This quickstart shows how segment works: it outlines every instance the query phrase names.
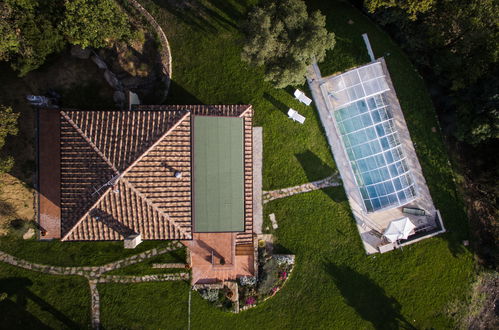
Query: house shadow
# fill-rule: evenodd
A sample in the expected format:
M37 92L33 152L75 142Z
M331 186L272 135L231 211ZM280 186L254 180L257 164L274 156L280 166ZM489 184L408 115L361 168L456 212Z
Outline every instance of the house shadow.
M30 279L22 277L12 277L0 279L0 292L6 292L9 298L0 301L0 323L7 328L28 329L52 329L52 327L47 326L35 316L25 309L29 300L39 306L41 310L49 313L61 322L67 327L71 329L77 329L81 326L72 320L53 306L32 292L28 289L33 283Z
M295 154L296 159L297 159L304 171L306 175L309 182L320 180L333 175L337 174L337 171L332 168L321 159L314 153L310 150L301 153ZM333 201L338 203L342 202L346 200L346 196L341 185L336 187L328 187L321 190L328 195ZM338 174L338 181L340 180Z
M359 273L347 266L339 265L330 262L324 263L324 269L334 282L344 299L345 303L354 309L361 318L371 323L375 329L415 329L401 314L401 307L397 300L387 296L384 290L369 277Z

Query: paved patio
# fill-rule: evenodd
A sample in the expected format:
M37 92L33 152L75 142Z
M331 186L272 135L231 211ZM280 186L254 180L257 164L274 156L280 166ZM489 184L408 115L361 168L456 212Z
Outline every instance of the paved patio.
M391 221L405 217L409 217L416 226L421 227L426 225L435 226L434 216L436 211L420 166L406 123L384 60L384 58L377 59L382 65L390 90L387 94L393 113L395 123L408 164L411 169L417 192L417 198L413 201L404 206L424 209L430 216L415 216L402 213L402 207L368 213L363 210L363 201L349 165L348 157L342 145L341 140L333 121L331 114L334 110L327 100L327 81L335 76L322 77L317 63L309 67L307 77L308 83L320 118L325 130L330 147L342 179L344 188L347 196L361 237L366 251L370 254L379 252L378 247L381 243L380 233L383 233Z
M240 276L252 276L254 273L254 259L253 255L235 255L235 243L236 233L194 233L192 240L182 242L189 248L191 258L192 276L192 284L205 284L234 280ZM223 257L224 262L221 261Z

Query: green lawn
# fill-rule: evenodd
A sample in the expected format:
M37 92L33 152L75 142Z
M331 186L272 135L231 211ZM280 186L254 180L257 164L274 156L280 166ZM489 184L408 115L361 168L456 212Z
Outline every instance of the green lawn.
M435 113L423 82L407 58L388 36L357 10L344 2L311 1L308 7L319 8L327 17L328 28L337 34L337 46L320 66L324 75L344 70L369 60L360 34L368 32L376 55L390 54L386 60L435 204L440 209L449 233L386 254L366 257L342 187L331 188L272 202L265 205L264 214L275 213L280 228L275 232L281 250L296 254L297 264L286 286L273 298L255 308L237 315L220 312L194 292L192 296L192 329L267 329L396 328L414 326L418 328L453 328L454 324L447 311L454 301L467 299L470 284L474 277L472 253L462 247L461 241L467 238L467 223L462 203L455 189L452 173L440 135L430 129L437 126ZM261 70L249 67L240 60L242 36L237 27L245 13L255 2L211 0L190 2L194 7L175 5L170 0L140 0L163 27L170 43L173 60L173 79L168 104L215 104L240 103L253 104L255 111L255 124L264 128L264 189L276 189L323 178L335 172L335 166L315 110L294 100L291 89L275 89L270 83L264 82ZM101 315L104 328L186 328L188 284L182 282L146 283L137 285L109 284L98 286L101 293ZM3 241L0 249L30 260L56 264L98 264L116 259L124 254L121 243L23 243ZM304 126L293 122L286 117L288 106L296 109L307 118ZM148 265L131 266L128 273L143 273ZM44 285L58 278L52 277L39 284ZM149 242L138 247L143 250ZM79 311L83 316L88 308Z
M7 293L8 297L0 302L0 328L7 329L68 329L87 328L90 323L90 299L88 283L83 277L54 276L33 272L2 264L0 268L0 294Z
M324 76L367 62L368 57L360 34L368 32L376 55L385 57L428 183L435 203L441 211L449 233L388 254L369 257L365 255L342 188L332 188L269 203L265 208L265 216L275 213L280 226L276 233L280 249L297 254L297 264L289 283L277 296L257 308L238 315L229 315L215 310L198 296L193 296L193 328L213 329L218 328L396 328L410 324L419 327L452 328L453 322L446 312L455 299L466 299L470 282L474 279L472 254L461 246L461 241L467 237L467 225L462 203L455 190L452 173L440 134L432 132L432 127L438 127L434 110L423 82L407 58L388 36L354 8L343 2L310 1L308 7L320 9L327 17L328 28L337 34L337 46L320 66ZM142 0L162 25L169 39L173 54L173 82L169 103L250 103L255 108L255 125L264 126L264 189L275 189L326 177L336 170L314 108L299 104L291 95L292 89L277 90L264 81L261 70L249 67L240 60L242 36L237 27L250 4L233 1L201 1L196 10L181 9L164 0ZM306 124L302 126L287 119L285 113L291 106L307 117Z
M104 284L98 286L101 299L101 323L103 329L186 329L188 320L188 304L189 284L184 281L173 281L171 282L145 283L133 284Z
M153 248L159 248L168 246L170 242L146 241L141 244L135 249L123 249L123 242L73 242L24 240L11 237L4 237L0 239L0 250L26 260L37 263L64 266L97 266L140 253Z

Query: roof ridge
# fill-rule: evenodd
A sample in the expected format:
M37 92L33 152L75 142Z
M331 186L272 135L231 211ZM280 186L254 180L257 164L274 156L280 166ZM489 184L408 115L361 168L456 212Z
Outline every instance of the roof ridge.
M61 239L61 241L65 241L73 232L77 227L77 226L83 222L83 221L98 204L99 203L107 196L112 189L112 186L108 186L106 190L96 201L80 218L72 227Z
M240 117L244 117L247 113L252 111L252 105L248 105L248 107L238 116Z
M171 224L173 226L186 236L187 239L192 239L192 234L188 233L177 224L176 222L171 219L170 215L162 211L131 183L126 179L124 178L123 177L122 182L123 183L138 196L150 207L159 214L168 220Z
M60 112L61 114L68 122L81 136L92 148L110 167L116 174L119 174L119 171L115 166L100 150L93 142L83 131L69 116L65 111L61 110Z
M185 114L160 137L148 148L139 156L122 172L117 180L118 181L125 178L123 177L138 163L154 148L166 137L178 127L186 118L190 116L190 112L186 110L186 114Z
M190 116L190 112L187 112L155 142L146 150L127 168L121 173L114 166L100 151L76 124L69 117L63 110L61 113L65 118L92 147L115 172L119 175L114 182L115 184L121 181L126 182L127 186L132 187L134 192L138 190L130 183L124 177L140 160L156 146L167 136L181 124L186 118ZM61 240L62 241L66 240L73 232L84 220L90 213L103 199L107 195L111 189L109 186L101 196L80 218L64 236ZM158 209L155 205L153 208L161 213L160 214L168 216L165 218L189 238L190 234L184 232L182 229L178 228L177 224L173 222L169 216ZM145 201L152 203L148 199L139 192L142 195L138 195Z

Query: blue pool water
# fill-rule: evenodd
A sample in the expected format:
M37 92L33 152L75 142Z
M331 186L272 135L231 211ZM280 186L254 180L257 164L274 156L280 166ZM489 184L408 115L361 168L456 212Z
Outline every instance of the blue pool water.
M413 181L402 150L398 134L396 130L391 109L383 93L354 102L334 111L334 115L338 129L354 175L365 205L366 211L370 212L404 204L413 199L416 194Z

